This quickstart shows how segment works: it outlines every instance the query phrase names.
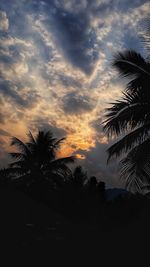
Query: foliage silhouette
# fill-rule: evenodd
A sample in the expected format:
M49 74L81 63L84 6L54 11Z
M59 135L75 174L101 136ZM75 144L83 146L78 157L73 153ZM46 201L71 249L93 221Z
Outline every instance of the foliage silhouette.
M130 224L134 225L141 211L147 206L149 207L149 200L138 195L127 194L111 201L107 201L106 194L105 183L100 181L94 176L88 177L86 173L81 166L77 166L72 171L69 179L62 179L62 183L56 186L51 183L51 179L35 180L35 182L26 187L25 179L17 178L19 185L12 179L6 179L6 185L4 180L7 176L3 169L0 173L2 183L0 187L1 205L1 212L3 209L1 224L1 232L4 240L6 237L6 232L9 236L6 241L9 242L10 236L14 245L14 239L20 240L28 246L32 244L37 244L38 237L43 238L42 246L43 245L49 244L45 242L53 242L54 238L58 236L60 231L64 238L70 238L71 243L75 240L80 240L81 236L90 244L90 240L96 240L99 242L100 236L109 232L114 231L114 234L120 228ZM53 221L56 233L52 232L52 238L50 234L51 223ZM25 224L30 221L33 223L29 230ZM4 207L2 203L7 200L7 212ZM59 220L59 225L54 221L58 218ZM55 173L53 177L57 178L57 173ZM13 216L13 220L12 222L11 216ZM43 211L44 206L46 211Z
M149 88L150 82L150 63L149 58L143 58L140 54L133 51L126 51L116 55L113 62L113 66L118 70L122 77L128 78L129 81L123 93L123 98L111 104L111 108L107 108L106 120L104 122L104 129L107 133L109 137L115 137L122 136L124 137L108 148L108 162L113 156L120 157L121 154L127 154L124 159L120 161L121 173L121 177L126 178L126 185L128 189L141 191L143 187L150 182L150 133L149 135L150 127L150 92ZM147 37L150 36L150 28L146 27L145 41L147 45L149 42ZM150 24L150 20L148 20L146 25Z
M55 183L59 182L64 179L68 179L71 174L71 170L67 165L75 162L75 157L73 156L62 158L57 158L57 150L65 139L66 138L56 139L50 131L39 131L35 137L29 131L28 138L28 142L24 142L19 139L15 137L12 138L11 145L17 147L18 151L10 154L12 158L16 160L10 163L9 167L6 172L16 181L20 180L20 182L25 182L28 186L35 182L39 182L43 180L51 180L51 182L55 184ZM57 180L56 178L57 175Z
M81 166L76 166L73 171L67 166L70 163L75 163L75 157L69 157L57 159L57 150L65 138L59 140L53 137L53 133L49 132L39 131L35 137L29 131L28 137L28 141L24 142L16 137L12 137L11 145L17 147L17 152L9 153L14 160L7 169L1 171L1 185L9 185L26 193L33 198L43 202L50 207L65 215L66 216L75 220L80 220L91 217L96 218L96 213L100 207L100 202L103 202L105 194L105 185L101 182L98 183L96 177L91 177L89 180L86 173ZM103 185L98 187L99 184Z

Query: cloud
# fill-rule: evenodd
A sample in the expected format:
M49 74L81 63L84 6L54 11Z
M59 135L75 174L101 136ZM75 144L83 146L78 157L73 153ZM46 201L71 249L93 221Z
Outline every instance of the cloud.
M87 8L88 2L87 0L81 0L83 1L76 0L68 1L70 0L65 0L59 1L61 0L56 0L55 3L56 7L61 8L62 8L67 11L73 13L77 13L81 12Z
M56 123L54 122L50 123L46 122L46 120L42 118L38 117L40 118L37 118L33 121L30 123L30 129L34 131L41 130L47 130L52 132L57 138L61 138L66 136L67 134L65 130L60 127L56 126Z
M24 100L21 98L13 88L12 84L8 81L4 80L0 80L0 90L1 94L7 98L8 100L10 99L14 101L16 103L20 105L24 106L25 104Z
M124 13L124 14L133 8L137 8L148 1L141 0L137 0L130 4L128 0L123 2L121 1L116 1L112 0L108 1L74 1L55 1L53 4L53 12L51 12L50 26L49 28L53 33L55 37L56 42L61 48L66 58L75 66L79 68L87 74L91 74L95 68L96 64L100 57L100 49L101 43L98 42L99 36L98 36L96 27L94 27L93 21L97 20L97 24L94 26L99 26L99 35L101 30L103 31L102 26L107 23L107 17L111 15L115 23L115 18L119 11ZM115 24L115 27L119 28L119 24L117 25ZM53 29L51 29L51 25L54 25Z
M56 13L54 17L55 23L56 23L56 27L53 33L54 33L56 40L63 49L64 54L67 59L75 66L79 68L85 72L85 73L90 74L93 70L95 63L98 59L98 52L96 48L95 49L96 37L94 30L90 28L88 16L87 18L86 13L73 14L60 9Z
M11 136L9 135L11 134L6 131L2 129L0 129L0 135L3 136Z
M66 95L65 96L62 101L62 105L64 112L71 114L79 114L89 112L93 110L95 106L95 101L89 98L88 96L84 95L80 95L73 92L74 93L69 93Z
M6 12L0 11L0 30L3 31L7 31L9 27L9 21L7 17Z
M82 86L82 83L76 79L75 79L72 77L66 74L59 74L59 79L61 82L63 86L68 87L80 88L81 90Z
M78 68L87 74L91 74L94 70L98 61L102 58L100 53L103 43L99 41L104 31L103 26L106 26L106 36L110 31L109 16L115 24L115 27L119 28L119 22L116 24L115 20L122 11L124 15L129 15L126 13L134 8L138 8L148 2L145 0L136 0L131 3L127 0L123 2L111 0L107 1L100 1L96 0L92 1L87 0L77 1L79 0L71 1L36 1L26 4L25 1L20 1L16 0L11 2L7 11L10 15L10 30L20 38L32 39L34 36L34 41L36 42L39 52L44 60L50 60L51 56L51 48L46 41L44 34L48 31L52 33L52 39L54 42L56 47L73 66ZM6 8L5 2L3 0L1 6ZM10 11L12 7L13 13ZM20 16L22 17L20 22Z
M11 101L18 105L23 107L24 108L31 108L37 102L40 97L36 91L32 90L32 92L29 91L31 90L26 89L22 90L21 94L19 94L19 88L20 90L19 83L17 85L12 82L11 82L7 80L0 79L0 90L1 96L2 94L4 98L11 102Z

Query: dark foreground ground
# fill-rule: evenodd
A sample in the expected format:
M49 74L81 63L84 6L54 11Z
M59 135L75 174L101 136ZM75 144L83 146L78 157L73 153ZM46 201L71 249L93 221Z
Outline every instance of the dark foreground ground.
M5 189L0 189L0 232L1 256L5 253L7 254L6 259L11 259L9 255L13 255L13 257L17 259L20 254L24 255L22 260L28 260L32 257L36 262L40 257L43 261L47 258L52 264L52 259L58 267L70 259L70 267L76 262L76 266L81 264L81 258L83 262L82 266L85 266L85 262L90 258L91 262L90 264L92 267L95 260L100 264L103 260L105 264L101 266L106 266L106 262L110 262L112 264L120 259L120 267L127 261L127 265L131 260L139 261L139 256L142 260L142 266L148 266L143 263L150 254L150 210L146 207L142 210L137 219L130 222L114 228L108 223L110 226L102 228L102 226L76 222L76 223L61 216L42 204L30 198L23 193ZM39 266L46 266L42 264Z

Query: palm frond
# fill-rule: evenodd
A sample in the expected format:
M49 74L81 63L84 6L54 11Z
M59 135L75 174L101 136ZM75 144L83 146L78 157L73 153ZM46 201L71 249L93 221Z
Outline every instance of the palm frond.
M145 141L149 136L150 127L150 123L142 126L131 132L125 136L120 140L114 144L107 150L108 154L108 161L114 156L118 157L123 153L125 153L129 151L132 147L138 143L139 144Z
M57 140L54 136L53 138L53 135L51 131L46 131L42 130L44 131L39 131L36 137L36 142L39 143L44 143L48 145L48 144L51 145Z
M49 179L53 178L53 182L57 182L56 179L57 181L57 176L61 177L61 179L66 180L71 179L72 177L72 172L69 167L65 164L62 164L64 163L58 165L52 164L47 168L46 167L45 174L44 176L48 179L51 178Z
M150 139L145 140L142 144L138 145L132 149L124 159L120 162L121 174L121 178L125 179L126 181L126 185L128 188L135 187L139 187L139 190L145 186L149 182L150 184Z
M27 168L27 162L24 160L18 160L16 161L15 161L9 164L10 167L16 167L23 168L23 170L26 166Z
M143 92L147 95L148 93L148 95L150 94L149 87L150 80L150 76L146 75L148 76L144 75L140 75L142 76L139 76L133 79L128 83L126 88L125 91L133 93L136 92L141 91L139 92Z
M59 149L59 147L63 142L66 138L64 137L60 139L55 142L53 146L57 149L58 147Z
M12 137L11 144L11 146L15 146L19 148L19 150L23 153L30 154L30 151L28 147L24 142L19 139L15 137Z
M26 158L26 155L23 153L12 152L8 154L14 159L16 159L21 160Z
M57 168L59 169L55 170L56 174L57 174L63 177L64 180L67 180L72 178L72 172L69 167L64 164L62 164Z
M74 156L68 156L70 157L60 158L55 160L50 163L50 166L54 166L54 167L58 166L62 164L67 164L74 163L76 159L76 157Z
M36 141L31 131L29 131L27 135L29 139L29 143L36 145Z
M120 73L122 75L125 77L136 75L134 76L138 77L142 75L150 76L150 64L139 54L134 51L130 50L128 51L123 52L125 53L118 53L114 58L113 66L116 67L116 68Z
M19 152L15 152L11 153L12 158L15 159L14 162L10 163L9 168L9 172L13 173L14 176L20 177L20 175L25 175L30 174L30 177L35 176L35 172L38 172L39 169L43 175L47 175L51 173L60 175L64 177L70 177L70 173L71 171L67 165L75 162L76 157L74 156L64 158L56 159L56 150L59 146L66 138L56 139L50 131L39 131L35 138L30 131L28 135L29 142L24 143L19 139L13 136L11 144L17 147Z
M120 102L118 108L118 103L111 107L112 108L106 109L110 112L106 115L107 119L103 122L105 124L103 128L104 130L108 135L109 136L115 135L117 136L124 133L129 130L131 130L138 126L139 126L145 122L146 118L147 115L150 109L150 104L146 103L140 103L140 101L132 104L130 104L126 102L126 105L123 101L125 107L121 108Z
M135 188L139 191L150 182L150 86L150 61L134 51L130 50L118 54L114 57L113 65L119 72L121 76L128 78L128 82L123 94L122 100L114 102L111 107L107 109L106 119L104 122L104 129L109 136L118 136L127 133L123 138L114 144L107 150L108 154L108 162L112 156L119 157L123 153L128 153L120 163L121 169L121 175L126 181L126 186L131 189ZM148 18L146 27L145 28L146 32L144 38L145 38L144 42L150 46L150 19Z

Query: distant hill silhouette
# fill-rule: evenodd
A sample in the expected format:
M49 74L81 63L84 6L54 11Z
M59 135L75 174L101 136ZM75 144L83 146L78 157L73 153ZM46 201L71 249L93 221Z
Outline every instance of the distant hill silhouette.
M106 189L105 193L106 197L106 200L109 201L110 201L117 198L118 197L126 195L129 195L127 194L131 195L131 193L124 189L120 188L113 188L109 189Z

